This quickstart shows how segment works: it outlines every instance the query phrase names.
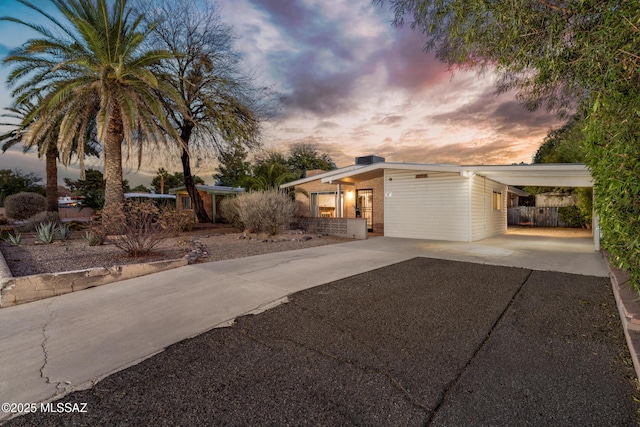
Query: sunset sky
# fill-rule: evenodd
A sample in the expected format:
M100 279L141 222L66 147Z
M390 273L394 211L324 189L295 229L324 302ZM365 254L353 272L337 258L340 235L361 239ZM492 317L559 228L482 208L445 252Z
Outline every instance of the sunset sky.
M459 72L452 76L432 55L423 53L424 36L407 28L398 29L391 26L392 15L387 6L373 6L369 0L222 0L222 20L232 25L237 38L236 47L242 52L246 69L257 74L259 84L273 87L283 98L280 118L265 124L265 143L268 147L284 149L295 142L314 142L332 157L339 167L351 165L355 156L374 154L385 157L387 161L404 162L468 164L503 164L529 162L549 130L562 124L554 115L543 111L532 113L526 111L514 100L515 94L495 95L492 74L478 75ZM21 149L0 155L0 168L20 168L44 175L44 163L31 155L23 155ZM28 32L16 24L0 22L0 57L29 38ZM157 165L144 165L140 173L132 163L125 171L125 179L147 185ZM14 0L0 0L0 15L10 15L30 20L23 7ZM197 173L210 183L215 164L198 164ZM0 95L0 107L4 108L11 103L8 89L4 85ZM61 169L60 180L65 176L77 177L77 169ZM6 81L7 71L4 67L0 72L1 81ZM179 170L177 164L165 166L170 170Z

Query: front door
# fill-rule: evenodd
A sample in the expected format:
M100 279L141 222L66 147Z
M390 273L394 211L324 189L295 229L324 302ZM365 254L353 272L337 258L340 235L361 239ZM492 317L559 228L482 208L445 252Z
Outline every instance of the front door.
M373 189L367 189L363 190L356 190L356 218L366 218L368 231L373 231Z

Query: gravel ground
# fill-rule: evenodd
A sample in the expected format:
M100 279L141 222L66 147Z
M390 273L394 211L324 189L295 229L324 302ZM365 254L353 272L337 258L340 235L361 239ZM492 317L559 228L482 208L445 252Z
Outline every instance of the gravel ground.
M102 380L91 389L70 394L57 403L70 405L86 403L86 413L36 413L9 420L8 426L183 425L275 425L588 426L636 426L640 407L636 380L608 279L603 278L421 258L415 259L293 294L290 302L257 315L240 318L232 327L216 329L168 347L164 352Z
M35 238L29 233L24 233L21 245L13 246L0 240L0 249L13 276L18 277L27 275L77 270L95 267L103 267L181 258L186 255L193 249L200 249L197 262L217 261L269 253L344 242L352 239L334 237L302 234L298 231L290 231L277 236L268 237L242 234L227 227L214 225L200 229L167 239L154 249L150 255L139 257L131 257L110 243L99 246L89 246L82 236L83 232L75 232L71 239L65 242L58 241L49 245L35 244Z

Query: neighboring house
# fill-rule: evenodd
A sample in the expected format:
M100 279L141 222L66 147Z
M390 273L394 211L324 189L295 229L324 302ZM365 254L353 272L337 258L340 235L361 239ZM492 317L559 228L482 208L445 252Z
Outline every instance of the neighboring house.
M229 196L244 192L243 188L220 186L196 185L198 191L203 200L204 206L206 211L213 222L217 222L221 221L219 205L222 199ZM169 194L175 194L176 200L176 210L181 211L193 212L194 216L193 205L185 186L174 188L169 190Z
M479 166L437 165L410 163L388 163L376 156L357 157L355 165L310 176L282 185L281 188L295 187L300 214L313 217L361 217L367 219L371 230L393 237L457 241L474 241L504 233L507 228L507 203L510 185L592 187L592 178L585 165L493 165Z

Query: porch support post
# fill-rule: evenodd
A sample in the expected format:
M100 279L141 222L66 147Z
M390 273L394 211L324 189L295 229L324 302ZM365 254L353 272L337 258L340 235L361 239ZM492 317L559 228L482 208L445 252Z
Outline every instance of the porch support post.
M214 192L215 193L211 193L212 199L212 223L216 223L217 222L216 217L217 217L216 206L216 193Z
M341 184L338 183L337 185L336 206L336 218L341 218L342 216L342 207L341 188Z

